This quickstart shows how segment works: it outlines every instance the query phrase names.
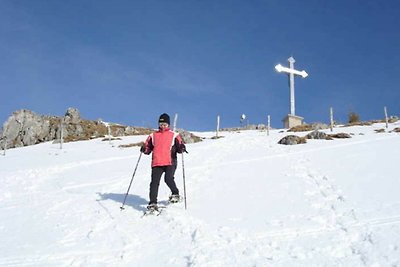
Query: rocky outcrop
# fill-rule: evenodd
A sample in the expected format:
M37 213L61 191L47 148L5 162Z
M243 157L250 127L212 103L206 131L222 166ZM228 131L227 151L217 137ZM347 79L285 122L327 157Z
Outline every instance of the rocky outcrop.
M310 124L304 124L293 127L288 130L288 132L298 132L309 131L316 130L327 129L330 127L326 124L320 123L314 123Z
M81 119L80 116L80 112L75 108L68 108L65 114L64 118L64 122L68 124L70 123L75 124L76 124L80 123Z
M316 130L306 135L306 138L309 139L327 139L328 135L326 133L318 131L319 130Z
M335 138L342 139L347 138L351 138L351 136L350 135L346 133L328 134L316 130L306 135L305 138L310 139L319 139L328 140L332 140Z
M39 115L29 110L20 110L13 113L3 125L2 136L7 138L7 148L11 148L32 145L47 141L59 140L61 133L61 122L63 122L62 127L63 138L65 142L81 140L87 140L92 138L103 137L108 134L108 129L106 125L100 121L85 120L81 118L79 111L75 108L70 108L66 111L65 116L60 117ZM152 132L152 129L119 125L109 124L111 135L116 136L133 135L148 134Z
M7 139L7 148L17 147L31 145L39 143L45 141L53 140L56 133L58 129L52 126L55 119L52 117L41 116L31 111L27 110L19 110L21 111L14 112L3 125L3 134Z
M350 134L344 133L338 133L336 134L330 134L329 136L333 138L343 139L350 138L351 138Z
M312 132L303 137L301 137L294 135L289 135L281 139L277 144L290 145L302 144L306 143L306 139L313 139L328 140L332 140L335 138L351 138L350 134L345 133L329 134L316 130Z
M241 127L235 127L223 128L219 130L222 131L228 131L233 132L233 131L250 130L263 130L267 129L267 126L264 124L251 124ZM270 130L272 129L271 127Z
M297 136L295 135L289 135L281 139L278 143L279 144L286 145L290 145L305 144L306 142L306 138Z
M177 131L181 136L184 143L187 144L194 143L202 141L203 140L199 137L189 132L185 131L181 129L177 129Z

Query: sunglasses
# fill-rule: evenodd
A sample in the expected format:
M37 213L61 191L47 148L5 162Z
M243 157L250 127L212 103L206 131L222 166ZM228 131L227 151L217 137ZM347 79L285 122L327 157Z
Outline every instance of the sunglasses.
M167 123L159 123L159 126L162 127L167 127L170 125Z

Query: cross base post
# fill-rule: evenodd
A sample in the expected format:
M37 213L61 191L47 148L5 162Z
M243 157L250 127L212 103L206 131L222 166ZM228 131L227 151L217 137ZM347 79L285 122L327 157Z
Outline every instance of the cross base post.
M282 120L284 124L284 128L289 129L296 126L302 125L303 123L304 118L302 117L290 114L289 114Z

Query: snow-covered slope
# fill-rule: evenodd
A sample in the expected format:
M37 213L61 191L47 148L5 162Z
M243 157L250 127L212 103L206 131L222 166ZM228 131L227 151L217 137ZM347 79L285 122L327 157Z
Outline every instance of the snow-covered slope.
M7 156L0 156L0 266L249 266L400 266L400 181L399 177L400 133L375 133L375 129L384 128L380 123L372 126L337 128L333 131L353 133L352 138L332 141L309 140L307 144L294 146L277 145L277 140L288 134L275 130L268 137L266 132L250 131L223 133L224 138L211 140L212 133L195 133L206 138L203 142L187 145L189 153L184 155L187 196L187 211L183 202L170 206L158 217L152 216L141 218L147 204L150 175L150 156L142 156L124 210L119 210L139 156L139 147L120 149L118 145L142 141L146 136L126 137L110 144L99 139L65 144L63 151L55 144L47 143L7 151ZM175 176L177 183L183 195L182 157ZM161 203L166 203L169 193L166 185L161 182L159 197ZM400 125L391 123L389 130Z

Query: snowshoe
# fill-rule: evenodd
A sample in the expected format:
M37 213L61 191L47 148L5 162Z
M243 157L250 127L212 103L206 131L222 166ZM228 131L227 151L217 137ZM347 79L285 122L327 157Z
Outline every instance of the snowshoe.
M174 194L169 197L169 202L172 203L177 203L179 202L181 198L180 195Z
M147 210L152 211L158 210L158 205L153 203L154 204L150 204L147 206Z
M157 206L159 205L152 203L154 204L150 204L147 206L147 210L144 212L144 216L149 215L157 215L157 216L161 213L161 209Z

